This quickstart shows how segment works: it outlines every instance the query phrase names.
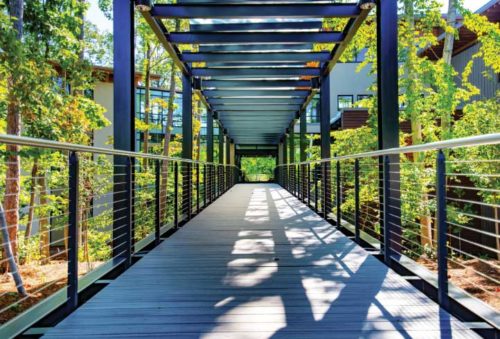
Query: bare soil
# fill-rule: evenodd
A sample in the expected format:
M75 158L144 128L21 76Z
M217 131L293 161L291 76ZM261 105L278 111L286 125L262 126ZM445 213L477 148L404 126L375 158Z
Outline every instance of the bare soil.
M47 264L41 265L36 263L21 265L19 268L24 285L28 293L28 297L21 297L17 292L12 275L8 273L0 274L0 325L13 318L42 300L53 294L67 284L67 262L54 260ZM89 271L86 263L79 263L79 275L84 275ZM93 267L97 267L100 263L92 263Z
M487 259L488 263L476 259L466 260L454 258L457 263L450 263L448 270L448 278L454 285L464 290L475 297L485 302L496 310L500 312L500 286L491 280L500 281L500 271L493 266L499 266L500 260ZM416 261L433 271L437 271L437 263L424 259L419 259ZM492 279L485 278L490 276Z

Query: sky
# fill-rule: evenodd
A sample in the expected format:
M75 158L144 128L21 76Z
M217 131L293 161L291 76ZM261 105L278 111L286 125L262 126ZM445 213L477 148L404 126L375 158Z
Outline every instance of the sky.
M91 5L89 10L87 14L87 19L93 23L102 31L107 31L112 32L112 22L105 17L99 9L97 5L98 0L89 0L90 5ZM478 9L490 0L464 0L465 7L472 11L474 11ZM447 4L447 0L440 0L443 4L443 12L446 12L446 8L445 4Z

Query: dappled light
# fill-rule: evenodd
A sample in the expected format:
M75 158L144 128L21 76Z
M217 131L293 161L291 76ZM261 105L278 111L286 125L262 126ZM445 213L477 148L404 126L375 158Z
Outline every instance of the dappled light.
M105 303L114 306L118 323L127 324L127 318L118 315L147 312L161 327L157 330L187 334L203 338L286 338L293 337L308 338L311 333L320 338L342 336L353 337L387 336L405 338L458 331L468 331L459 321L440 310L439 306L320 217L283 189L274 184L245 184L236 186L139 262L124 275L55 328L51 333L69 333L81 319L97 319L99 312L96 308ZM131 287L145 282L155 290L140 290Z

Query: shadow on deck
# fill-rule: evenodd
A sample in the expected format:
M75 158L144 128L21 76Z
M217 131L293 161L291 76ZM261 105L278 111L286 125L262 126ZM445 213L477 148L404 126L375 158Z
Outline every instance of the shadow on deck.
M85 304L47 333L46 338L66 337L128 337L223 338L292 338L423 337L430 338L465 337L470 338L476 335L401 277L342 234L279 186L272 184L247 184L234 187Z

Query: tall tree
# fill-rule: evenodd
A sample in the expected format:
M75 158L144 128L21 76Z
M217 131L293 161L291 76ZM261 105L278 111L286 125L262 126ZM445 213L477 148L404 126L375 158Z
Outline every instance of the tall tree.
M453 53L453 49L456 31L456 23L458 0L448 0L448 8L446 21L445 34L442 59L444 70L443 75L444 79L443 83L445 86L442 92L443 94L440 107L441 115L441 139L449 139L451 136L451 123L456 106L456 100L454 100L456 89L453 77L456 74L451 64Z
M18 246L18 241L17 236L19 221L19 204L20 182L20 165L19 146L15 145L7 145L7 165L6 182L4 202L6 224L8 228L9 240L12 250L12 254L17 262ZM15 57L22 57L22 43L24 24L24 0L9 0L8 8L9 14L12 20L12 29L14 33L11 42L11 53L7 53L11 70L15 67L16 62L21 61ZM16 90L23 80L23 75L17 72L12 72L7 81L8 92L7 123L6 130L8 134L21 136L21 114L19 98L18 94Z

